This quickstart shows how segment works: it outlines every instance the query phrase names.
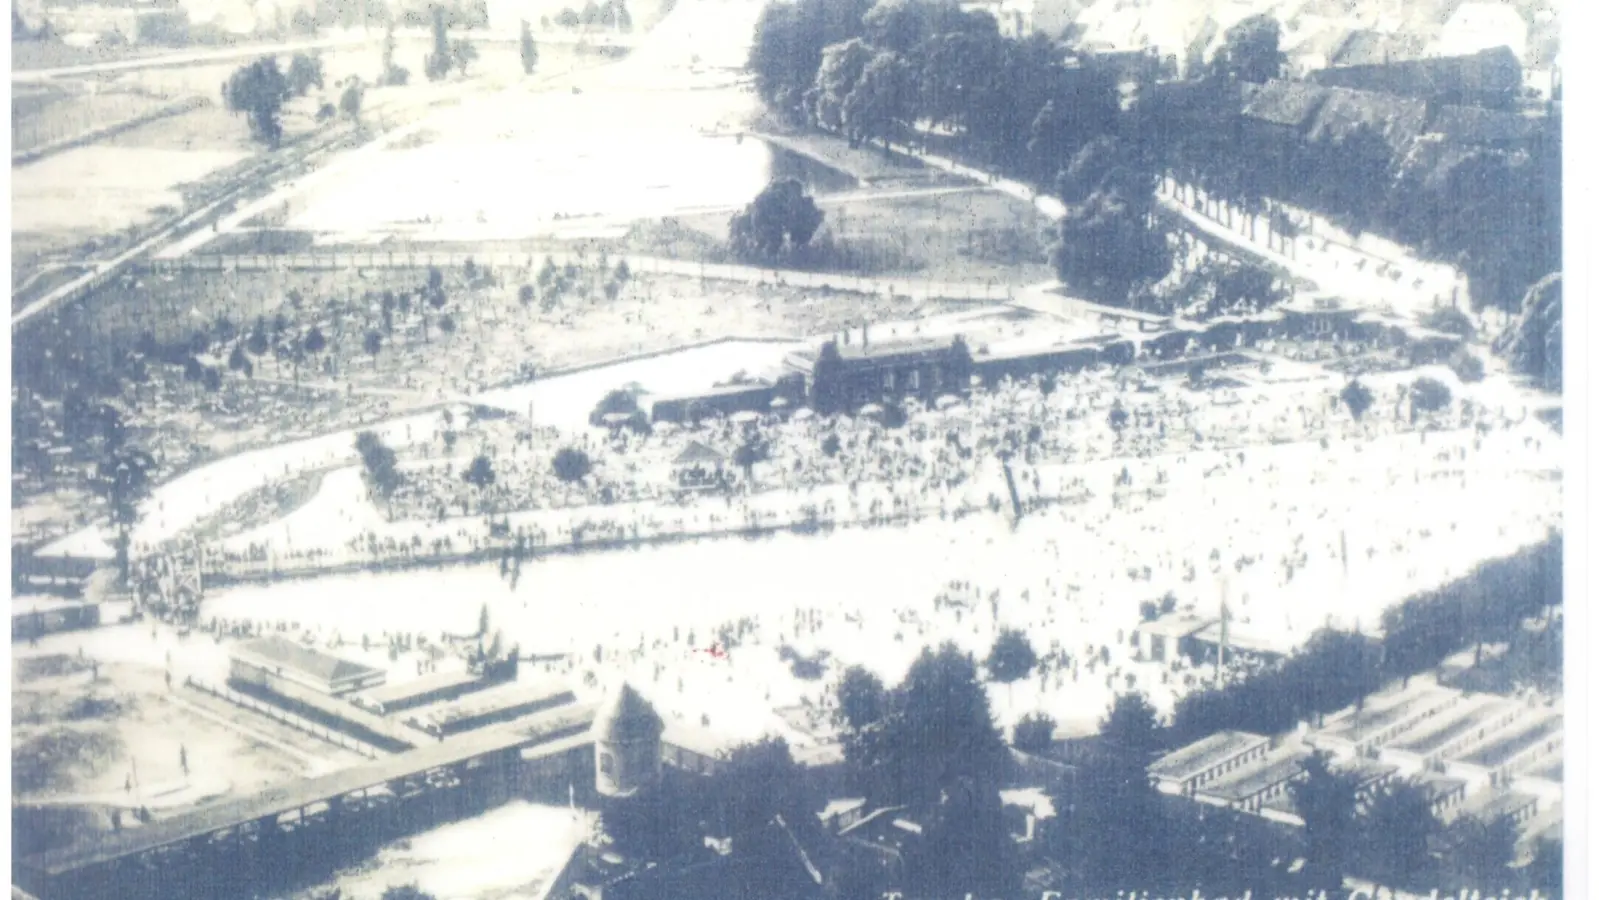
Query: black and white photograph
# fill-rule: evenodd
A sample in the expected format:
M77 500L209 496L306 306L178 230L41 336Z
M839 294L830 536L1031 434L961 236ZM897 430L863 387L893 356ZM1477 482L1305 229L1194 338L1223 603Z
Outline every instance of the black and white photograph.
M1563 291L1574 281L1580 343L1590 246L1566 220L1599 197L1565 183L1567 72L1584 73L1581 0L11 0L10 398L10 897L22 900L1583 900L1586 882L1586 351L1565 372Z

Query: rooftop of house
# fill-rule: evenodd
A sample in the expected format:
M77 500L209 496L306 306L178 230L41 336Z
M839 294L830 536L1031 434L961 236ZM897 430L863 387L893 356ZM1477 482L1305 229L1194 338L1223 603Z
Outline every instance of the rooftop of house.
M441 727L465 720L474 719L541 703L551 706L559 706L575 702L575 696L567 686L556 682L542 683L510 682L456 699L418 709L411 717L422 724Z
M1450 140L1468 144L1483 145L1514 143L1529 139L1537 132L1538 122L1524 115L1470 106L1447 105L1438 109L1427 130Z
M1467 784L1464 780L1434 773L1426 773L1418 778L1417 782L1422 788L1430 801L1436 801L1445 796L1464 789Z
M1187 637L1218 621L1215 617L1201 616L1191 612L1172 612L1138 626L1137 631L1157 637L1171 637L1180 638Z
M1310 121L1306 134L1308 140L1334 142L1347 139L1362 129L1367 129L1381 136L1395 151L1401 151L1426 129L1428 117L1427 103L1419 98L1338 87L1331 87Z
M869 335L866 341L837 345L839 356L846 361L884 361L937 355L949 351L953 345L953 338L939 337L884 341L871 341Z
M1501 815L1514 815L1538 806L1539 798L1535 795L1512 790L1496 789L1472 797L1462 808L1462 813L1479 818L1484 821L1491 821Z
M623 682L606 700L597 714L592 731L598 741L607 742L623 742L635 740L653 740L659 738L665 729L665 724L652 705L629 684Z
M1231 803L1244 801L1268 789L1297 777L1303 771L1303 763L1309 754L1302 749L1295 748L1279 751L1232 773L1224 779L1209 783L1199 789L1200 793Z
M1226 646L1229 652L1241 652L1269 656L1284 656L1292 651L1280 642L1244 631L1240 631L1237 625L1229 624L1226 636ZM1190 635L1193 639L1205 644L1220 645L1222 638L1222 623L1218 620Z
M1149 772L1154 777L1184 781L1205 771L1220 763L1233 759L1247 752L1269 744L1270 740L1265 736L1239 731L1222 731L1167 754L1150 765Z
M1258 85L1244 86L1241 112L1245 118L1296 129L1304 128L1327 97L1327 89L1321 86L1297 81L1274 80Z
M278 635L272 635L250 641L236 648L232 655L236 660L257 666L289 668L327 683L363 678L375 674L383 674L382 670L328 654Z
M1527 722L1496 740L1480 747L1461 760L1467 764L1489 767L1499 766L1542 741L1550 739L1563 730L1563 717L1559 715L1549 715Z
M1438 716L1436 722L1420 728L1392 744L1393 748L1402 752L1426 755L1433 753L1458 738L1465 737L1474 729L1480 728L1501 714L1509 711L1507 701L1494 697L1480 697L1463 703L1458 707Z
M721 463L727 458L718 451L698 441L691 441L674 460L674 465L689 465L707 463Z
M1367 29L1352 31L1329 59L1329 64L1335 66L1377 65L1419 58L1425 53L1430 39L1425 36L1408 32L1385 32Z
M726 396L733 396L772 389L771 381L757 378L749 381L714 386L683 394L672 394L650 395L646 398L649 402L658 403L679 400L687 400Z
M1439 690L1404 696L1398 701L1375 707L1367 707L1342 720L1334 727L1328 729L1323 736L1346 741L1359 741L1390 727L1420 718L1445 707L1458 698L1456 692Z
M481 676L466 670L455 670L428 674L400 682L391 682L360 693L355 700L371 705L385 705L438 691L470 686L482 680Z

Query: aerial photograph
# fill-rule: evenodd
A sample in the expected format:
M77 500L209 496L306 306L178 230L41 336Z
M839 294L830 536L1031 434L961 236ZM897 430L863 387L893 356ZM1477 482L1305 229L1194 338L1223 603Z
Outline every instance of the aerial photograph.
M1566 897L1561 0L13 0L11 36L11 898L55 900L1556 900Z

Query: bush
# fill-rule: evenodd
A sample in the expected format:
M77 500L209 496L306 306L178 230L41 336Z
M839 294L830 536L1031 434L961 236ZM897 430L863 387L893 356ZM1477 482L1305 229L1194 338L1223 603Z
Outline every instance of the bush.
M565 447L558 451L553 460L553 471L559 479L565 482L571 483L580 481L592 471L592 463L588 455L580 449L572 447Z
M1410 394L1413 410L1420 412L1432 412L1447 408L1452 399L1452 393L1447 385L1433 378L1424 377L1416 380L1410 387Z
M1463 383L1474 383L1482 381L1486 375L1483 361L1468 350L1462 348L1453 355L1449 362L1450 368Z
M1040 754L1048 751L1053 743L1056 724L1053 718L1043 713L1033 713L1021 719L1014 728L1012 744L1017 749L1027 753Z

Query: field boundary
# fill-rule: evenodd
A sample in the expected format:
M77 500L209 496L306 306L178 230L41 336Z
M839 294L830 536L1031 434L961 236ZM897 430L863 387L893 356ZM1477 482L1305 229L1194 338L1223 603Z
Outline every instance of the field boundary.
M211 100L201 97L192 97L171 103L121 121L98 127L76 135L56 140L30 149L17 151L12 154L12 168L25 166L55 154L95 143L118 135L151 122L197 110L210 105Z

